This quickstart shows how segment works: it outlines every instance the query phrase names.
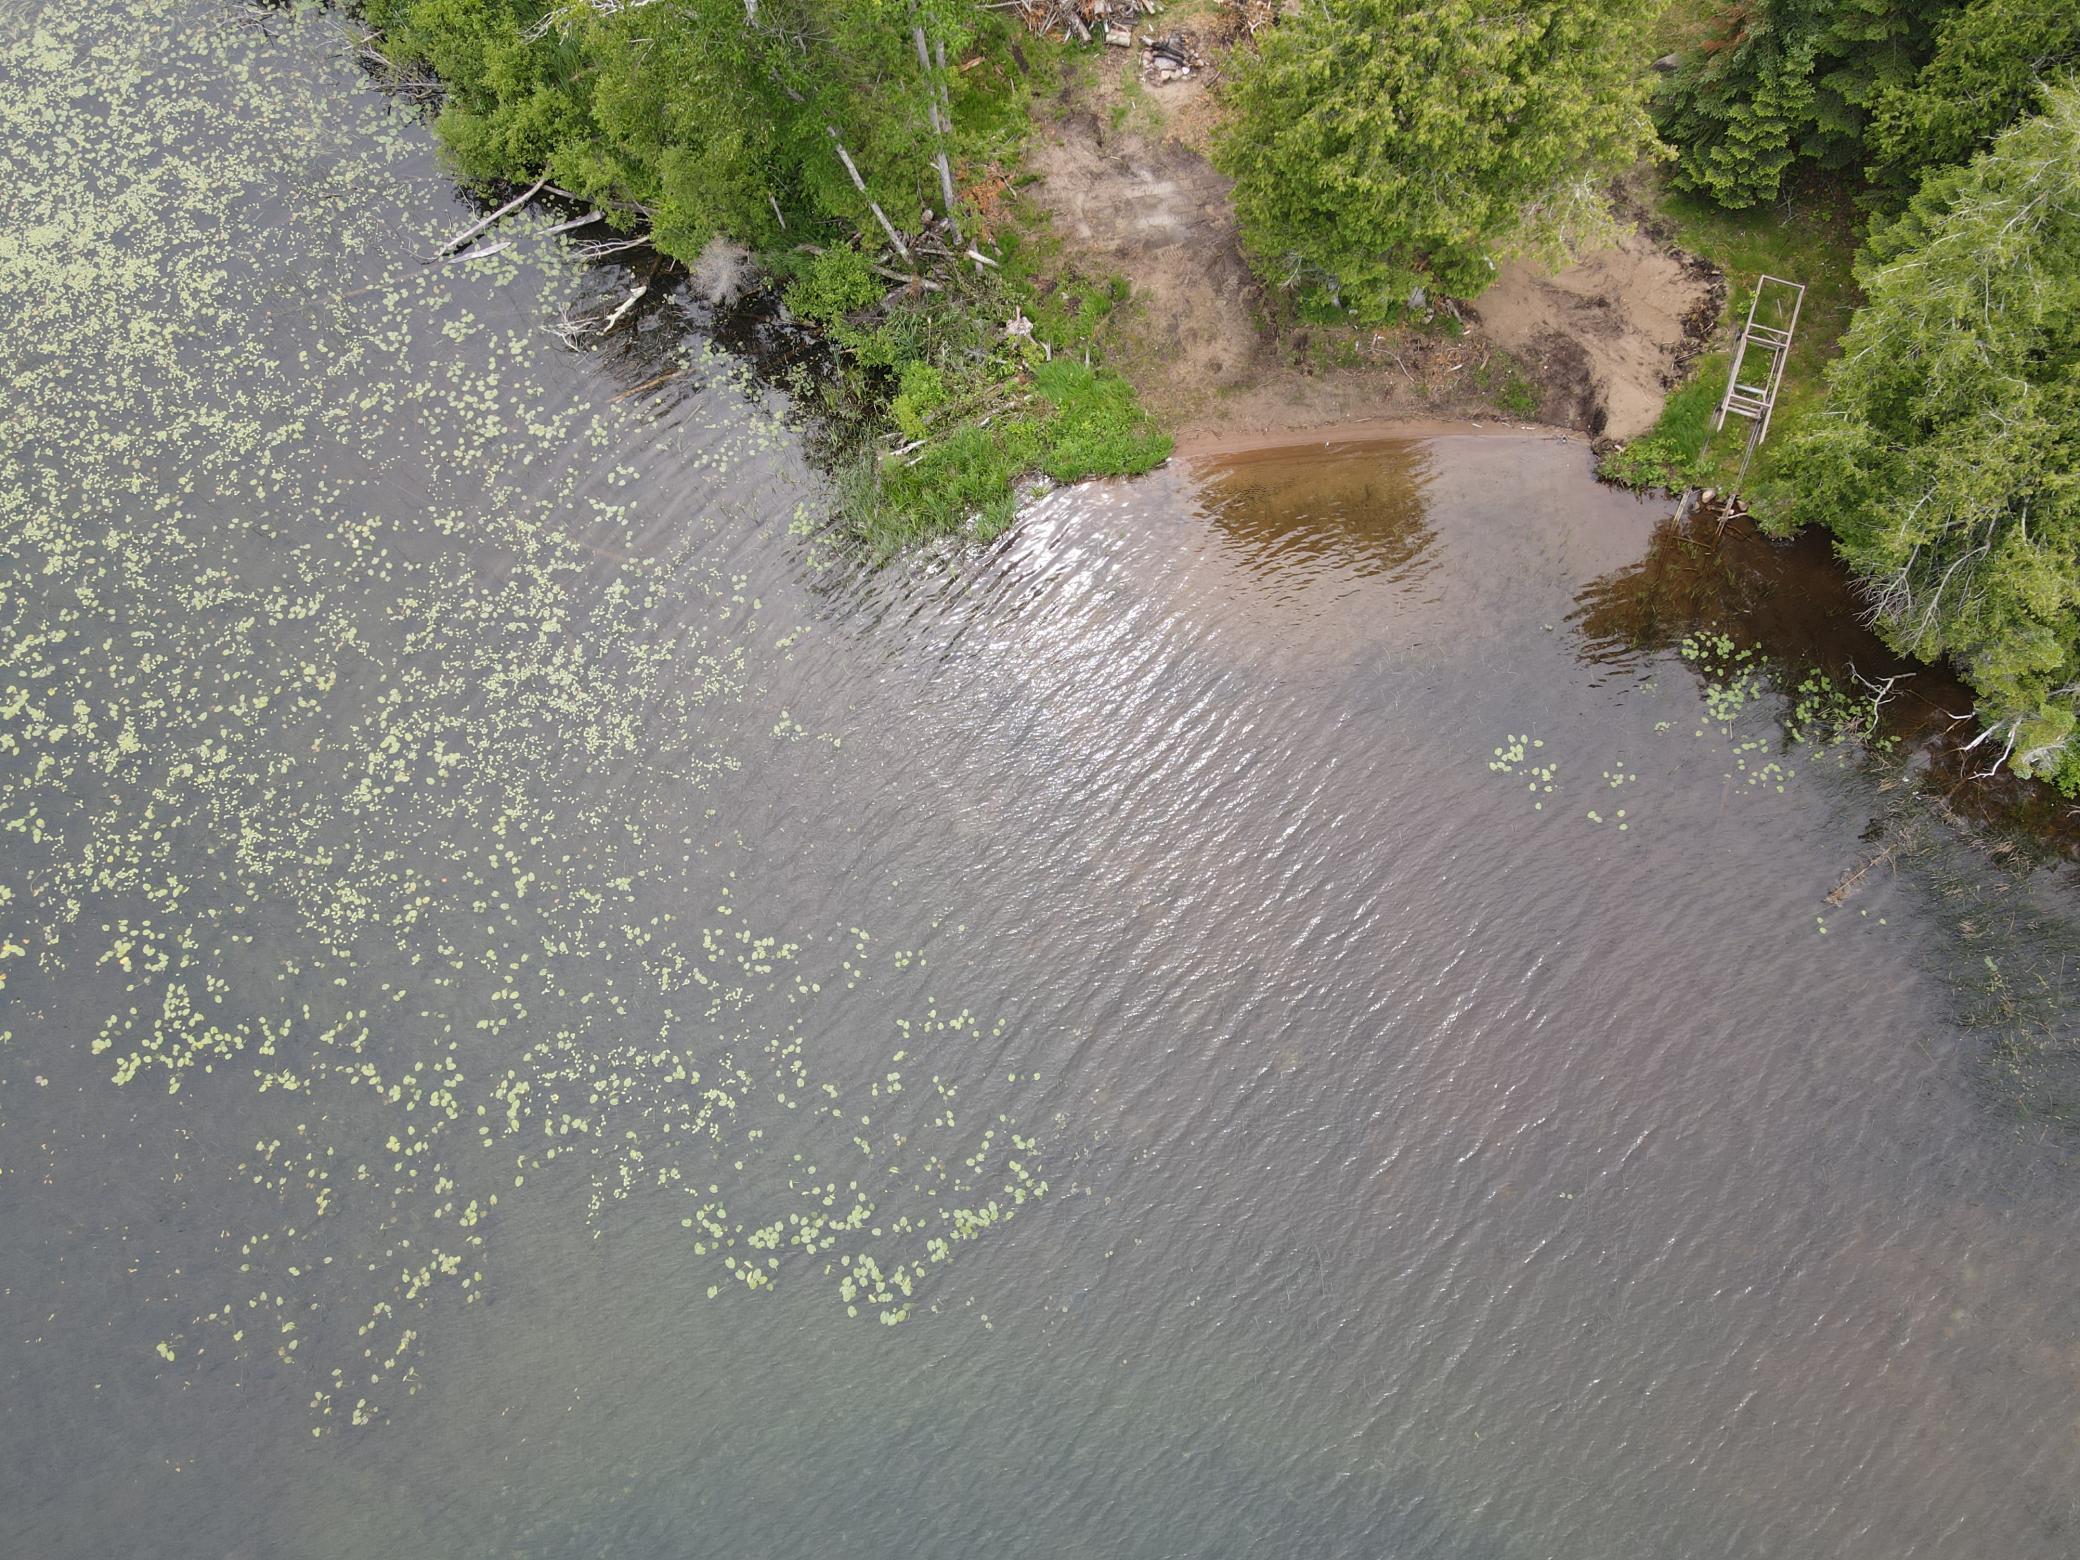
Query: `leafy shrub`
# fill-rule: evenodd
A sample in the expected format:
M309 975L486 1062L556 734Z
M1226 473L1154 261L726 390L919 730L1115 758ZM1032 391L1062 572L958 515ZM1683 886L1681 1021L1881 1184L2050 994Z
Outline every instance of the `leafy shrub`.
M945 379L939 368L924 360L912 359L904 364L899 379L899 389L890 404L890 414L904 436L912 441L924 438L927 432L927 416L945 404L947 397Z
M1678 491L1693 484L1693 464L1676 443L1665 437L1651 434L1631 441L1602 457L1597 468L1600 477L1617 485L1638 491L1658 489Z
M869 258L848 246L833 246L809 261L786 290L784 297L789 309L802 318L827 327L841 323L850 314L880 300L886 285L874 275Z

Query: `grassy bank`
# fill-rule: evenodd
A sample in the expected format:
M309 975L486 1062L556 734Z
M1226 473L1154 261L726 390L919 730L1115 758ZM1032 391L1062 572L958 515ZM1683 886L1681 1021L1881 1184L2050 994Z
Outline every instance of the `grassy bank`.
M836 348L834 372L807 388L823 412L827 451L839 482L838 526L877 564L915 546L955 535L987 541L1010 523L1020 496L1037 485L1145 472L1169 457L1171 441L1145 412L1127 381L1102 363L1107 323L1132 292L1123 278L1088 279L1059 261L1039 220L1008 198L992 248L998 265L942 269L934 289L894 296L865 253L853 245L769 257L791 312Z
M1727 298L1713 349L1700 357L1687 380L1673 391L1655 428L1602 460L1601 475L1635 489L1733 486L1751 425L1737 418L1715 434L1710 423L1725 387L1731 341L1745 319L1757 278L1766 274L1802 283L1807 289L1767 441L1757 450L1742 487L1765 494L1794 433L1820 410L1825 398L1825 372L1861 298L1852 269L1862 224L1850 190L1838 182L1810 180L1781 202L1740 210L1726 210L1694 196L1662 194L1655 205L1680 247L1711 262L1728 277Z

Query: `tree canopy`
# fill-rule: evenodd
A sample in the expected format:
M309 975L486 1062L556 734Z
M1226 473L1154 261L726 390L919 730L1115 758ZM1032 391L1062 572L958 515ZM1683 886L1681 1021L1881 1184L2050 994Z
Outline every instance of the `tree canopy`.
M365 12L395 59L427 64L449 89L437 131L466 178L528 182L546 169L558 185L585 199L639 202L646 211L660 251L689 260L717 233L764 248L779 240L786 217L866 227L871 197L908 228L926 205L943 205L934 177L933 95L964 91L959 72L942 61L974 36L982 13L959 0L685 0L366 0ZM952 116L959 125L987 124L987 106ZM863 195L835 148L842 143L864 178ZM930 46L929 66L918 59L914 30L922 28Z
M2080 292L2080 83L2047 91L2041 112L2017 123L1970 163L1931 174L1902 217L1874 238L1858 271L1866 296L1830 372L1828 412L1797 437L1787 453L1789 519L1826 526L1866 588L1875 625L1893 646L1923 659L1952 657L1977 694L1990 752L2022 772L2052 775L2069 791L2080 790Z
M1677 188L1705 194L1723 206L1738 208L1775 198L1787 170L1801 158L1827 169L1856 168L1864 159L1864 139L1872 108L1885 94L1910 84L1929 51L1939 20L1958 0L1738 0L1718 13L1715 34L1693 50L1657 94L1656 117L1663 135L1678 154L1672 179Z
M1868 138L1872 177L1903 201L1930 168L1966 160L2035 103L2041 86L2080 66L2080 5L2071 0L1975 0L1944 18L1930 60L1911 84L1890 86L1876 101Z
M1231 114L1215 159L1233 177L1242 237L1261 273L1377 320L1409 302L1413 289L1472 298L1493 278L1497 257L1512 250L1564 247L1604 213L1599 183L1653 146L1643 67L1645 26L1658 7L1648 0L1316 0L1270 32L1255 55L1239 55L1231 68Z

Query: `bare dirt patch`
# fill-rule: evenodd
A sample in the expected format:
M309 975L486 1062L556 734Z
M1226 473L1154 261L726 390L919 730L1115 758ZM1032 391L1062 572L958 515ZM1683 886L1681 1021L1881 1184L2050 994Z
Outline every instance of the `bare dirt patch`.
M1129 351L1149 370L1167 364L1166 376L1213 391L1248 380L1265 345L1251 310L1256 284L1235 243L1230 183L1199 154L1173 141L1154 139L1135 131L1111 131L1092 113L1079 113L1043 131L1029 150L1028 163L1041 177L1038 193L1066 250L1082 268L1098 276L1117 274L1129 280L1137 305Z
M1300 325L1258 282L1240 251L1229 182L1205 156L1218 115L1219 53L1208 74L1152 88L1141 82L1138 50L1110 50L1065 85L1052 119L1037 126L1026 160L1039 181L1030 188L1071 263L1093 277L1124 276L1133 300L1109 332L1108 357L1187 447L1385 419L1506 420L1497 400L1513 407L1511 416L1594 435L1630 437L1649 428L1718 311L1715 274L1644 227L1556 276L1513 262L1470 312L1463 336L1406 327L1376 331Z
M1132 298L1107 342L1108 361L1134 383L1145 404L1188 444L1387 417L1496 414L1493 406L1461 371L1484 360L1487 344L1418 333L1274 326L1274 310L1239 250L1228 181L1198 151L1171 138L1110 126L1097 114L1079 109L1040 129L1028 149L1027 166L1042 177L1033 190L1069 260L1094 279L1118 275L1131 283Z
M1523 362L1541 391L1541 419L1624 440L1645 432L1657 418L1666 395L1694 355L1693 335L1698 318L1715 319L1719 308L1713 274L1642 227L1555 275L1524 261L1510 262L1474 306L1482 330Z

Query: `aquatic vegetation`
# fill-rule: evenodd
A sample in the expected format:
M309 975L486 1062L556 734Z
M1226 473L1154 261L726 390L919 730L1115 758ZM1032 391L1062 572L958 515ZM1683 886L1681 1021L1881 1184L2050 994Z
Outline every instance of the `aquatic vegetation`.
M1723 777L1749 791L1785 794L1804 764L1829 761L1839 767L1893 755L1897 740L1874 729L1881 697L1857 697L1819 669L1808 669L1787 689L1788 675L1753 646L1744 646L1725 633L1697 631L1682 638L1677 653L1697 674L1698 709L1688 720L1655 719L1649 728L1657 738L1688 727L1692 738L1722 744L1728 766ZM1626 795L1641 781L1638 770L1623 758L1571 760L1545 757L1546 740L1513 733L1492 750L1488 770L1523 784L1536 811L1545 811L1545 799L1565 791L1560 774L1601 765L1593 789L1605 793L1603 805L1583 809L1585 822L1628 834L1641 817L1634 801L1618 808L1610 792ZM1651 697L1661 693L1658 680L1649 678L1640 691Z
M1785 694L1778 691L1787 678L1765 661L1757 647L1742 646L1723 633L1698 633L1685 636L1678 653L1700 673L1707 720L1722 738L1733 739L1730 750L1735 769L1726 776L1754 788L1769 788L1780 794L1797 775L1797 766L1785 761L1794 751L1841 765L1871 757L1889 757L1897 740L1876 730L1876 702L1855 697L1822 671L1809 668ZM1742 736L1738 728L1750 713L1762 715L1765 728ZM1707 730L1699 726L1693 735L1704 738Z
M1554 763L1526 762L1530 752L1545 747L1544 740L1527 735L1509 735L1504 746L1496 747L1488 767L1492 771L1525 780L1526 790L1534 796L1533 810L1543 810L1543 801L1536 798L1552 794L1559 767Z
M900 1322L957 1253L1048 1193L1040 1147L1009 1114L1014 1092L954 1072L981 1021L923 999L892 1059L869 1075L827 1039L862 984L920 977L921 954L765 927L737 899L755 886L705 859L743 744L812 734L762 694L759 669L800 637L708 553L720 517L646 514L641 495L772 462L783 432L716 357L680 347L672 369L719 391L669 428L579 376L549 323L621 290L519 221L515 248L461 268L423 263L453 220L416 123L357 91L336 21L307 15L276 40L204 5L143 3L123 30L60 14L5 37L0 149L16 208L0 241L0 310L38 326L0 349L11 394L0 437L0 976L10 1000L53 1021L0 1037L0 1061L134 1096L139 1173L185 1182L209 1229L151 1254L157 1363L192 1380L222 1364L267 1364L309 1389L315 1433L370 1423L418 1386L427 1332L495 1281L498 1223L519 1199L574 1186L598 1236L638 1200L671 1208L710 1294L824 1282L839 1310Z

